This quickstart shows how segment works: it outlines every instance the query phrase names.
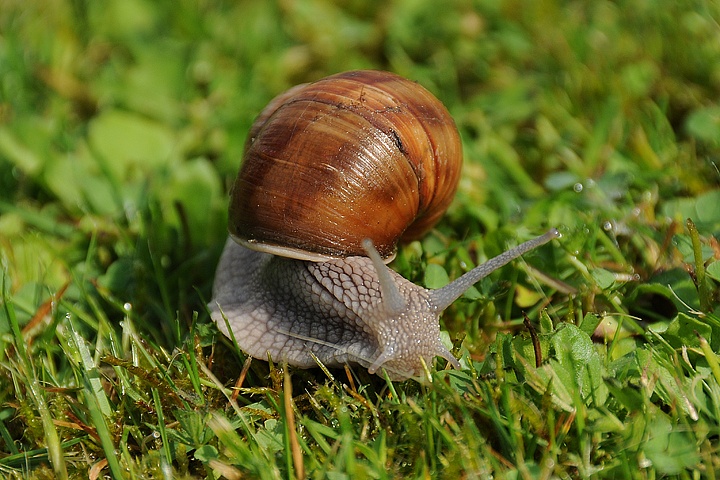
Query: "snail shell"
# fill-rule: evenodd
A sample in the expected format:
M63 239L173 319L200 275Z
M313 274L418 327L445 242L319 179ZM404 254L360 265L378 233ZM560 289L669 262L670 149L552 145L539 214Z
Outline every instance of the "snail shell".
M297 86L273 100L262 112L250 131L243 163L231 194L229 231L235 240L253 249L300 259L319 260L365 254L361 244L364 238L371 239L381 256L388 261L394 254L397 241L419 238L437 222L452 201L460 175L462 160L461 142L454 122L441 102L420 85L391 73L378 71L352 71L331 76L311 84Z

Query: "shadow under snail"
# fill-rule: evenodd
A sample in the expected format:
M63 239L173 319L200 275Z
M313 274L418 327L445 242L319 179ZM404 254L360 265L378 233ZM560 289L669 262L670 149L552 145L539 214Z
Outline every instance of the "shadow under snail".
M462 156L460 139L453 119L439 100L417 83L383 71L351 71L330 76L313 83L296 86L272 100L257 118L248 135L243 162L231 192L228 239L217 269L209 311L223 333L235 338L241 349L254 358L279 360L298 367L317 367L317 360L330 367L356 362L372 373L386 372L391 379L398 380L420 375L437 355L457 368L461 365L440 341L439 314L476 282L519 256L559 236L556 229L520 245L471 270L442 289L430 290L415 285L385 265L394 257L397 242L419 238L434 226L452 201L460 175Z

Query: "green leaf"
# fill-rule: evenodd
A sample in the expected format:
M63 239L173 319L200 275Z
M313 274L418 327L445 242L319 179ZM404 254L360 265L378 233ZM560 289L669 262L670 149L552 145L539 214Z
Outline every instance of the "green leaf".
M176 141L170 129L164 125L139 115L117 110L109 110L104 112L90 122L88 140L94 151L108 167L114 176L118 180L155 170L162 166L168 165L173 158Z
M648 458L659 473L667 475L677 475L687 468L697 464L700 460L695 441L682 427L674 426L664 413L656 410L652 420L648 425L648 440L644 447L644 451Z
M155 192L162 201L164 218L177 225L186 220L189 233L196 244L205 245L209 242L223 236L225 231L226 205L222 192L220 179L217 172L211 164L206 159L196 159L174 165L169 179L164 182L157 182ZM182 208L184 219L179 218L178 207Z
M694 110L689 116L686 122L685 127L690 135L703 142L715 145L720 144L720 107L716 106L709 106Z
M554 191L566 190L571 188L580 182L580 178L575 174L569 171L563 171L559 172L555 172L547 176L544 183L547 188Z
M540 316L540 329L541 333L548 334L554 331L554 325L552 319L548 313L547 310L543 309Z
M647 394L657 395L662 403L673 408L679 408L687 415L696 416L695 409L690 402L687 392L691 391L693 380L679 375L678 369L667 356L660 351L669 351L669 349L652 348L648 347L636 350L636 356L639 368L647 378L652 378L657 380Z
M169 434L186 444L195 447L202 448L213 436L212 430L207 426L208 414L202 411L174 409L173 413L174 417L179 423L181 428L177 430L168 430Z
M580 401L587 405L603 405L608 395L608 389L604 382L603 378L607 373L600 356L597 352L590 336L572 324L563 323L549 336L540 336L540 342L544 357L550 359L539 368L535 368L534 352L530 339L518 336L512 343L517 355L511 363L530 385L541 394L551 393L554 402L561 408L568 411L579 407L575 402Z
M257 432L256 437L257 444L265 451L271 453L281 452L284 448L283 433L283 427L282 423L275 419L269 419L264 422L264 429Z
M680 348L684 346L698 348L700 348L700 342L697 336L699 334L708 341L709 344L716 348L718 341L713 335L713 328L709 325L699 320L684 313L680 313L670 324L662 336L671 345L676 348Z
M631 64L622 69L621 76L624 86L624 91L634 96L639 97L646 95L652 87L660 73L656 63L649 61L642 61L640 62Z
M697 197L696 204L696 217L699 223L715 225L720 224L720 190L711 190Z
M621 383L616 379L611 377L606 380L606 384L614 400L618 402L629 412L640 411L643 407L645 400L640 390L635 388Z
M720 281L720 261L715 261L711 263L706 267L706 271L707 275L717 281Z
M594 280L599 287L603 290L607 290L611 288L615 281L615 275L611 272L605 269L601 268L596 268L591 271L591 275Z
M696 198L678 197L668 199L662 204L660 208L662 215L681 222L688 218L694 217L697 213L696 206Z
M515 287L515 298L516 304L520 307L524 309L529 308L545 298L545 294L541 291L536 291L538 290L528 288L520 284Z
M688 307L692 309L699 309L699 299L697 289L690 276L684 269L678 268L674 268L663 272L651 278L647 284L640 285L633 293L633 297L647 293L651 293L663 295L674 304L678 311L687 311ZM692 260L692 254L690 251L688 260ZM684 244L691 248L690 242Z
M671 198L662 203L661 210L662 214L682 223L689 218L694 220L698 224L698 228L702 231L712 231L720 227L720 190L714 189L703 193L695 198L681 197ZM705 246L705 252L710 252Z
M134 261L129 258L120 258L111 264L105 273L98 278L98 284L114 292L122 292L127 290L129 285L133 283L135 278Z
M219 456L218 450L214 446L208 445L204 445L195 450L194 455L195 458L200 461L206 463L212 460L218 460Z
M580 330L589 336L592 336L597 328L601 321L601 317L594 313L588 312L583 318L579 326Z
M552 350L554 357L551 363L563 385L570 391L579 389L580 397L588 401L593 397L597 405L603 405L607 396L607 388L603 382L604 370L602 362L589 335L573 325L565 323L558 327L551 340Z
M424 283L427 289L437 289L443 287L449 283L449 277L445 269L441 265L435 264L428 264L424 273Z
M20 142L11 132L8 128L4 127L0 129L0 157L6 157L18 168L25 173L29 175L33 175L39 171L42 165L42 159L38 157L35 153Z

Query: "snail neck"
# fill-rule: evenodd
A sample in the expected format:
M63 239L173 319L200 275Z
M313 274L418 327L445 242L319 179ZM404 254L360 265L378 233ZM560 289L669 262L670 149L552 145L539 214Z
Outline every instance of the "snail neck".
M440 312L445 309L477 282L499 268L507 264L522 255L546 243L555 238L561 237L557 229L553 228L543 235L525 242L505 252L474 268L446 286L439 289L430 291L430 299Z

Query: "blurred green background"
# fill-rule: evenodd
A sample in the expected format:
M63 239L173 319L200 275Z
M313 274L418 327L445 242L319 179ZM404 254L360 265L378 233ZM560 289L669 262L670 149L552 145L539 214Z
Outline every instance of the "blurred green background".
M538 197L548 182L546 171L563 173L550 178L558 183L599 177L608 169L653 169L661 179L649 177L664 187L692 195L708 187L707 177L718 177L712 161L717 152L719 123L717 101L720 77L719 51L715 4L697 1L695 10L676 2L485 2L453 1L441 5L423 1L147 2L140 0L35 2L4 0L1 16L2 40L0 47L0 155L2 200L12 204L24 199L55 203L69 214L90 213L132 215L149 191L166 205L181 199L189 210L193 229L199 243L214 241L222 215L220 190L237 169L246 132L254 116L270 98L291 85L352 68L385 68L416 80L435 92L454 114L465 139L468 161L482 164L487 154L501 157L502 164L484 174L494 180L475 187L491 189L506 177L522 183L520 195ZM519 162L539 175L525 177L512 169ZM183 193L174 187L191 183ZM632 157L622 165L616 157Z

